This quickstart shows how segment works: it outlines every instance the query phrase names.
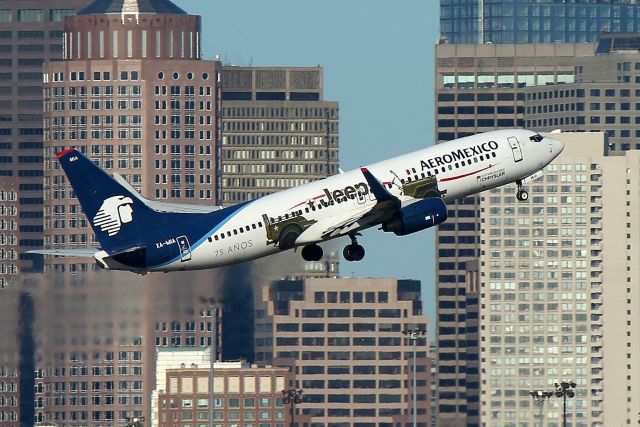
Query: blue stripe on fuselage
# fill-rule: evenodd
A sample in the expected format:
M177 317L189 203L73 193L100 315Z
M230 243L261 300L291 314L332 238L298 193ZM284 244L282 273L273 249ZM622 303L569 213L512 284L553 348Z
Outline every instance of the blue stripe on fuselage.
M203 232L200 230L190 230L186 227L183 229L178 228L176 231L176 236L186 235L190 243L192 238L198 237L194 244L189 243L191 253L230 220L246 207L254 201L249 201L206 214L202 217L197 219L197 225L203 225L207 231ZM159 264L147 266L147 268L160 268L180 260L183 254L179 254L171 260ZM208 225L212 221L214 222L214 226Z

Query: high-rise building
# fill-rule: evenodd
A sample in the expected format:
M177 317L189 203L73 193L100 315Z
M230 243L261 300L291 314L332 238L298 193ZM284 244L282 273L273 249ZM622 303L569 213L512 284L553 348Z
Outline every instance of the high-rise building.
M420 282L412 280L370 279L314 279L301 280L281 280L265 286L256 310L256 357L258 361L270 362L280 358L296 360L296 387L304 389L304 402L297 409L310 417L312 426L339 425L371 425L390 424L396 420L404 424L411 419L413 395L412 384L413 349L411 340L401 332L415 328L426 330L427 319L423 313L420 292ZM425 425L430 422L430 364L426 339L418 339L416 357L416 382L417 418Z
M321 67L306 68L298 67L249 67L223 66L221 75L222 121L221 167L222 181L222 203L226 205L253 199L279 190L296 186L337 173L339 160L338 153L338 102L324 100L323 89L323 71Z
M593 56L595 44L463 45L441 43L436 46L436 88L437 110L436 135L439 142L498 128L522 127L524 123L524 95L527 87L552 83L570 83L574 81L575 66L578 57ZM466 294L474 289L473 272L478 268L470 263L478 261L482 236L479 232L481 225L479 197L475 196L457 200L449 204L449 220L437 228L437 293L438 385L438 423L442 426L461 426L479 416L478 381L470 377L477 375L478 352L477 325L467 314L467 304L477 305L477 300Z
M567 43L594 42L602 31L619 32L636 32L640 30L640 3L636 0L544 0L440 0L440 24L442 33L451 43L462 44L470 44L499 43L503 44L524 43Z
M20 343L18 337L18 332L20 327L19 316L19 307L20 292L13 288L2 290L2 296L0 300L0 323L3 329L2 337L0 341L0 427L18 427L23 419L20 406ZM31 420L27 418L27 422Z
M18 227L9 234L18 242L18 256L13 259L0 255L0 263L7 263L12 271L24 271L41 270L41 258L24 253L30 249L41 248L43 244L42 238L43 224L42 210L43 206L42 185L42 64L47 61L62 58L62 34L64 17L89 4L89 0L54 0L46 3L38 0L5 3L0 10L0 94L2 98L0 104L0 175L13 178L17 188L21 211ZM0 283L8 280L12 277L0 272ZM8 219L0 211L0 219Z
M640 135L640 129L636 129L640 121L640 104L633 101L640 95L640 39L638 34L609 34L602 35L598 43L597 55L576 58L576 74L574 83L526 87L524 104L526 127L544 131L550 131L557 129L568 131L594 132L601 131L607 135L606 152L640 148L637 140Z
M21 278L20 273L42 269L41 257L25 254L27 250L42 247L43 216L42 169L42 63L49 60L61 58L63 18L88 4L89 0L28 0L19 2L5 2L0 7L0 132L0 290ZM3 303L16 302L2 313L8 317L1 352L0 371L4 385L0 391L0 427L33 424L33 347L25 344L26 336L18 336L18 329L11 326L23 320L21 300L29 296L18 291L2 295ZM25 327L27 333L33 330L29 327Z
M602 232L606 191L603 183L614 184L615 177L604 176L603 134L589 134L582 138L557 134L565 143L565 150L554 162L545 168L544 177L530 184L530 202L518 202L515 197L515 188L509 186L491 190L480 198L480 262L479 317L480 325L479 377L480 425L502 426L537 423L538 410L530 394L533 390L555 391L555 382L572 381L576 383L575 397L568 408L568 418L574 426L610 425L603 415L603 322L602 315L604 275L604 240L612 238ZM546 425L559 426L562 419L562 400L552 397L545 405ZM623 249L628 242L619 242L613 253ZM618 185L625 185L623 173Z
M191 203L213 204L217 201L219 121L220 99L220 63L200 59L200 17L187 14L167 0L136 2L97 0L77 15L66 19L62 46L63 60L45 64L45 242L48 247L79 247L94 244L93 235L53 155L70 145L76 146L109 173L121 173L144 197ZM47 275L40 278L38 319L40 323L38 374L36 381L36 421L70 425L111 426L135 416L149 417L156 348L205 348L215 343L216 359L253 358L253 316L246 313L253 300L251 265L239 265L221 272L211 271L195 275L183 274L179 284L173 276L145 276L96 271L89 261L46 259ZM257 95L241 105L255 118L265 116L265 122L276 123L269 118L294 105L310 106L291 93L292 101L264 101ZM311 79L304 79L306 68L291 72L291 91L322 100L321 71L314 67ZM270 140L279 124L264 126L262 141L275 144L316 143L311 132L301 131L294 143L295 132L288 131L281 140ZM276 174L280 181L268 190L285 186L298 171L284 166ZM300 157L283 155L279 163L300 163ZM332 122L337 133L337 105L328 103L334 108ZM258 102L260 108L250 111L251 102ZM312 104L325 107L324 101Z
M18 191L19 186L17 177L9 176L0 176L0 289L4 289L11 283L17 280L19 270L18 265L19 243L18 227L20 214L22 206L19 202Z
M147 198L214 204L216 114L219 62L200 60L200 17L190 15L166 0L157 0L140 3L98 0L74 16L66 18L62 47L62 60L46 63L44 72L45 244L49 247L78 247L95 244L92 233L55 159L55 153L72 145L84 152L108 172L121 174ZM213 273L191 278L194 284L187 289L176 289L174 284L157 277L135 278L130 275L93 271L92 262L52 259L46 261L47 276L41 278L52 289L41 293L58 302L49 308L42 300L39 315L43 331L52 331L39 340L39 367L42 374L35 382L43 387L36 395L36 421L70 425L110 426L124 422L128 417L149 416L155 346L205 347L210 345L211 328L219 328L208 308L199 303L198 296L216 297L218 292L212 289L215 282L224 283Z
M45 61L62 58L62 35L64 18L89 4L90 0L54 0L46 2L39 0L28 0L19 2L5 2L0 8L0 100L0 177L12 179L21 210L19 218L5 211L0 211L0 221L18 222L14 228L2 228L2 238L12 242L13 248L0 253L0 265L5 266L0 272L0 288L16 278L19 271L42 270L41 258L24 252L43 246L42 147L43 122L42 101L42 66Z
M188 14L167 1L151 1L138 5L105 0L99 0L75 16L66 18L62 61L49 62L45 67L44 79L45 149L45 245L49 247L93 245L93 235L75 199L67 197L70 193L63 173L55 161L55 153L72 145L88 155L109 173L120 173L147 198L214 204L216 112L219 62L200 59L200 17ZM47 265L53 270L66 268L64 263L52 261ZM69 271L84 270L88 266L70 264Z
M221 133L217 167L219 171L220 204L226 206L250 200L284 189L304 184L337 173L339 160L338 155L339 111L337 102L324 100L323 68L319 67L244 67L224 65L221 72L220 108ZM225 356L231 359L253 359L253 335L239 331L253 331L253 316L246 312L246 306L253 306L253 287L243 289L231 289L224 297L226 302L223 323L236 325L224 331ZM298 271L288 272L294 276L324 275L338 275L338 263L335 257L326 256L323 262L305 262L300 260Z
M541 423L551 426L560 426L563 418L562 398L552 397L544 403L543 420L537 420L538 409L528 392L536 390L555 391L555 384L564 381L576 383L575 398L570 399L566 416L573 426L627 425L635 422L640 406L639 338L638 315L640 307L637 267L633 261L640 237L637 223L633 221L640 203L636 196L640 182L640 151L632 150L614 156L603 153L604 133L553 134L565 143L565 151L545 169L544 177L531 184L529 202L516 202L513 187L495 188L481 198L479 319L480 323L480 425L502 426Z

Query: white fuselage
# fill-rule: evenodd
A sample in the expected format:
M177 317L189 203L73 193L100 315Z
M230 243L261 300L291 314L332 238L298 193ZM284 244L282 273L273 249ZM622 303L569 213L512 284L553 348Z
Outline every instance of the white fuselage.
M368 170L384 185L385 189L400 200L405 207L418 199L405 195L402 185L431 176L437 177L437 185L445 202L523 179L541 170L562 151L562 145L546 136L541 142L529 139L537 133L528 130L512 129L479 134L440 144L367 166ZM357 169L266 196L251 202L230 215L226 220L216 225L200 242L192 242L190 251L181 259L156 268L150 271L166 271L218 267L261 257L282 251L267 238L265 218L283 220L296 213L311 221L329 223L374 206L377 202L371 191L362 197L357 191L367 185L361 169ZM350 229L351 233L377 224L356 224ZM331 201L333 197L342 201L338 203L321 203ZM351 198L341 197L346 194L356 196Z

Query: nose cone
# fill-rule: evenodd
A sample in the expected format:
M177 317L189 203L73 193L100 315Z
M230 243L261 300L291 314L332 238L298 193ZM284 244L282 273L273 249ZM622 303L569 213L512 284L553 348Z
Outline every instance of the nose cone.
M562 152L564 148L564 144L560 141L556 139L546 137L544 141L548 144L550 151L552 155L552 159L554 159Z

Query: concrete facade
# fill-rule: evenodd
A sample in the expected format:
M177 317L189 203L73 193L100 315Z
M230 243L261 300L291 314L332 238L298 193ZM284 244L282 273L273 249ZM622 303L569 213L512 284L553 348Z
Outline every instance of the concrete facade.
M338 169L339 127L339 111L337 102L324 100L323 71L322 67L249 67L223 66L221 75L222 121L222 141L220 154L222 203L228 205L250 200L279 190L304 184L336 173Z
M311 426L345 425L364 426L391 426L393 422L406 422L412 412L412 343L401 331L417 327L426 331L427 318L422 311L419 282L411 280L371 279L308 279L277 281L264 287L256 312L256 360L276 364L276 359L289 358L296 361L296 387L304 389L304 399L298 410L310 417ZM418 339L416 356L417 368L417 415L421 426L430 424L430 364L426 339Z
M596 44L507 44L461 45L442 43L436 46L436 140L440 142L498 128L524 127L524 100L526 87L574 81L575 68L578 57L593 56ZM480 254L480 218L479 197L467 197L449 204L449 220L437 228L437 273L438 407L438 424L444 426L477 425L479 418L479 384L467 375L476 376L478 352L477 325L468 324L466 309L466 292L470 284L470 262L478 261Z
M0 177L13 179L20 202L22 213L17 227L8 233L9 238L16 241L16 258L0 253L0 264L7 264L7 270L0 273L0 288L15 280L19 271L42 270L41 258L23 252L42 247L43 216L42 175L42 66L45 61L62 58L62 37L64 16L72 14L88 4L91 0L54 0L47 2L39 0L29 0L18 2L8 2L0 8L0 105ZM10 221L11 218L0 212L0 220Z
M525 88L525 126L542 131L551 131L555 129L561 129L565 131L590 132L603 132L608 136L605 151L620 151L640 148L637 142L640 132L637 128L640 123L640 104L635 101L640 94L640 52L624 51L589 57L578 58L576 65L576 78L574 83L533 87Z
M200 17L188 15L165 1L127 3L98 1L80 15L67 18L62 47L63 60L45 65L44 193L45 241L46 247L79 247L98 244L55 159L55 153L68 146L76 146L109 173L121 173L144 197L189 203L214 204L220 200L220 122L220 62L200 60ZM61 425L115 426L134 416L151 417L151 395L155 382L155 349L207 348L212 345L212 328L216 359L253 358L253 313L247 314L245 308L253 304L252 267L246 264L216 271L181 274L180 280L171 276L136 276L95 270L92 260L46 259L47 276L37 278L40 308L39 367L36 420ZM293 99L284 103L260 100L256 98L239 104L248 112L256 102L252 118L274 123L272 111L325 103ZM301 93L308 89L321 98L321 69L278 69L274 72L293 75L287 87ZM279 182L267 188L267 193L289 185L302 175L291 166L301 158L273 152L276 164L289 163L278 170ZM301 131L287 127L286 139L273 142L281 151ZM271 125L252 133L253 138L273 138ZM311 71L315 85L304 86L305 79L296 76ZM315 273L331 269L321 262L308 267ZM312 144L311 137L303 133L298 141L302 147ZM129 10L131 6L164 6L159 9ZM215 301L215 309L199 301L201 296ZM252 196L262 194L252 187ZM221 328L222 323L234 326L228 329Z
M565 151L545 170L544 177L531 184L529 202L515 203L513 188L507 187L493 190L481 197L480 318L481 425L502 426L530 425L541 422L551 426L562 426L562 399L554 397L545 402L542 409L535 405L528 393L533 390L554 391L554 384L563 381L575 381L576 397L569 400L567 418L573 426L626 425L635 422L638 411L638 336L638 280L633 259L639 237L637 224L632 220L638 209L636 197L640 176L640 152L632 150L617 156L605 156L602 149L604 138L602 133L553 134L565 143Z
M188 424L199 427L213 426L220 427L231 425L242 425L246 427L283 427L290 424L282 392L288 388L290 376L289 370L284 368L258 367L241 362L221 362L215 366L213 386L214 396L213 421L209 421L211 410L210 403L210 370L194 365L166 370L165 389L159 392L158 426L165 427Z

